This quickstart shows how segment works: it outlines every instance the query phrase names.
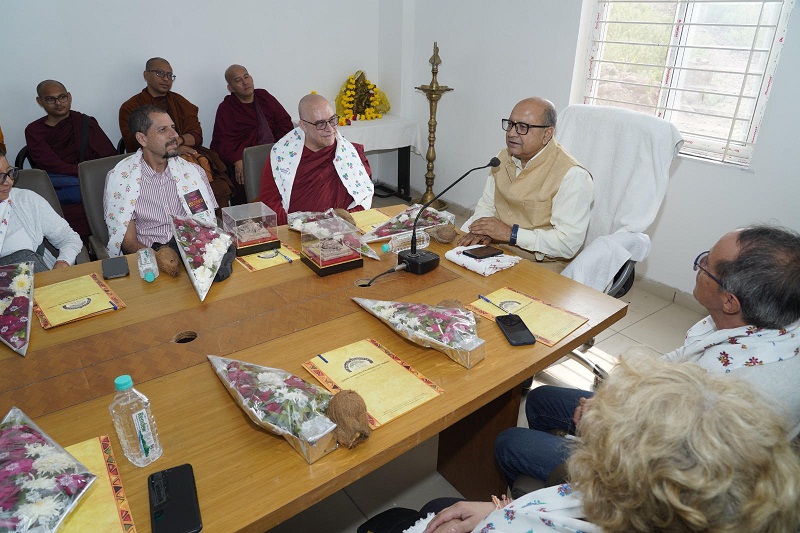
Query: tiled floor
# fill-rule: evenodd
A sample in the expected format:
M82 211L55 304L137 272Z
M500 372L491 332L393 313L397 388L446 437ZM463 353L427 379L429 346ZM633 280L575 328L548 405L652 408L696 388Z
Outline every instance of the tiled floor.
M381 468L271 530L270 533L320 532L331 533L353 533L366 519L386 509L396 506L418 509L433 498L445 496L461 496L435 469L438 438L432 438ZM632 346L644 345L660 353L668 352L682 344L686 330L700 319L701 315L634 287L623 299L629 303L627 316L596 337L595 346L613 356L618 355ZM578 375L567 378L573 386L586 388L591 380L591 375L582 369Z

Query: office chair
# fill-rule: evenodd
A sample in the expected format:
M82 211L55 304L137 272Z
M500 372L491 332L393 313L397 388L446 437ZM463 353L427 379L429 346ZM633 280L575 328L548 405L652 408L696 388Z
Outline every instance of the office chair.
M246 198L247 202L251 202L258 201L259 196L261 175L264 165L268 163L269 159L269 154L273 144L262 145L245 148L243 152L243 162L244 182Z
M18 168L22 169L26 160L27 160L31 168L34 166L33 161L29 154L29 150L26 144L18 153L15 159L14 166Z
M22 189L28 189L42 196L59 216L64 217L62 208L52 184L48 175L45 171L38 169L25 169L20 171L18 180L14 187ZM44 248L48 249L54 256L58 257L58 250L45 238L43 242L36 251L40 256L44 252ZM76 258L76 264L89 262L90 258L87 250L84 245L81 251Z
M106 176L119 162L131 154L120 154L114 156L82 162L78 166L78 175L80 188L87 219L91 233L89 237L89 244L98 260L109 257L106 247L109 238L104 216L103 203L103 198Z
M657 215L666 192L671 164L684 142L676 127L669 122L651 115L614 107L582 105L570 105L560 113L555 137L592 175L595 196L584 247L562 274L618 298L630 288L634 271L633 264L646 258L650 248L650 239L645 233Z

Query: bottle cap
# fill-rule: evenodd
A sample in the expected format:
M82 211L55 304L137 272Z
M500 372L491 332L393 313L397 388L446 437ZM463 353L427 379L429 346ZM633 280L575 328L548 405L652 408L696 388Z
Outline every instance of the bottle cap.
M390 247L388 243L384 243L386 244L383 244L381 249L382 249L383 252L388 252L390 251Z
M129 389L133 386L133 382L130 375L122 375L117 377L114 381L115 388L117 391L121 391Z
M155 278L155 276L153 272L148 270L145 274L144 279L148 282L153 282Z

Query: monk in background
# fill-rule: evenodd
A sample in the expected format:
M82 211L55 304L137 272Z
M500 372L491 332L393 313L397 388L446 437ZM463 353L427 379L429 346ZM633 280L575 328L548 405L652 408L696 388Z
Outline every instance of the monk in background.
M370 209L374 191L369 163L360 144L351 143L342 137L337 128L339 117L334 112L330 103L322 95L310 94L302 98L298 106L300 125L275 143L270 153L270 160L265 164L261 177L260 200L276 212L278 225L287 224L287 213L302 211L324 211L330 208L342 208L352 212Z
M236 185L234 196L238 198L240 194L244 195L243 152L245 148L272 143L281 138L294 128L291 118L279 101L266 90L254 87L254 81L244 66L233 64L224 72L228 90L232 92L218 106L210 148L219 154L220 158L229 166L234 168Z
M25 135L29 157L33 167L44 170L48 173L64 212L64 217L72 228L86 241L90 232L84 210L78 180L78 166L80 162L116 155L117 151L95 118L71 109L72 97L63 84L54 80L45 80L38 84L36 102L47 112L45 116L29 124L25 130Z
M226 166L216 153L209 149L202 147L203 138L201 125L198 116L198 107L179 94L170 90L176 77L168 61L158 56L147 60L143 76L147 86L139 93L122 104L119 113L119 124L126 151L132 153L141 147L135 136L128 129L129 117L134 110L143 106L154 106L163 110L174 120L175 128L179 135L177 140L179 155L186 160L200 165L206 172L219 207L228 206L231 193L231 185L228 179Z

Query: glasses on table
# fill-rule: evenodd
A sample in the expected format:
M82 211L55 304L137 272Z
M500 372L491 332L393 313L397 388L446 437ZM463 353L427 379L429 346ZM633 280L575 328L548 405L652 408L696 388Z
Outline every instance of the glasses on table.
M520 135L526 135L531 128L543 128L541 129L552 127L549 125L533 125L522 122L517 122L507 119L502 119L502 130L509 132L512 128L516 128L516 132Z
M704 251L698 255L694 261L693 265L693 269L696 273L696 271L701 270L720 286L722 289L727 290L722 282L717 277L710 273L706 267L708 266L708 258L710 251Z
M8 177L12 180L12 185L16 183L18 179L19 175L19 170L21 169L15 167L11 167L7 172L0 173L0 184L4 183Z
M59 103L63 103L67 102L69 98L69 94L65 93L57 96L47 96L39 98L44 102L49 105L53 105L58 101Z
M302 121L312 125L319 131L324 131L328 125L332 128L338 125L339 119L339 115L335 114L327 120L322 120L314 122L311 122L301 118Z
M153 73L158 77L164 79L175 80L177 76L172 73L173 72L168 72L158 69L154 70L148 70L147 72Z

